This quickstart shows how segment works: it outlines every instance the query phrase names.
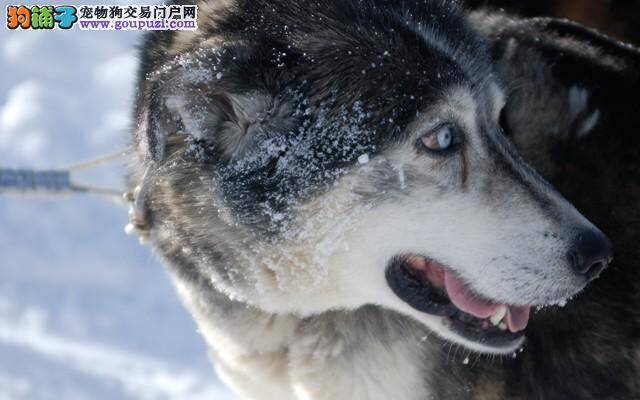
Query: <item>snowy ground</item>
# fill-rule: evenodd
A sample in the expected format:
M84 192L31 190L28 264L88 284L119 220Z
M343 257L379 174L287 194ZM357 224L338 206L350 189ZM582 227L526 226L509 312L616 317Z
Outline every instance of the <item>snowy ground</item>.
M123 206L102 199L77 196L58 199L0 197L0 400L41 399L205 399L225 400L233 398L217 380L207 359L205 347L190 317L182 308L166 273L147 248L139 247L136 239L123 234L127 211ZM136 64L134 46L140 35L132 32L60 32L9 31L1 27L0 36L0 167L60 167L119 150L126 144L128 119ZM116 165L79 176L81 180L122 188L122 165Z

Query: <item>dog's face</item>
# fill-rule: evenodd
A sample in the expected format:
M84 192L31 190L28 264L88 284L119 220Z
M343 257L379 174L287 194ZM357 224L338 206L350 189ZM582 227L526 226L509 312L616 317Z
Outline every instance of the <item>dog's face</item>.
M383 33L367 42L358 35L352 40L275 42L248 48L246 42L223 48L205 46L176 58L148 79L152 84L140 128L153 138L145 143L158 157L150 178L155 240L162 253L174 263L185 265L214 282L218 289L269 312L309 315L337 308L353 309L368 304L376 304L415 318L445 338L481 352L508 353L520 346L531 306L561 303L577 293L609 263L611 248L607 238L523 162L501 131L500 116L506 100L478 37L462 35L474 45L445 49L434 41L444 39L417 26L408 17L385 25ZM341 63L336 63L333 54L341 54Z
M340 297L358 303L358 298L412 315L446 338L483 352L509 352L520 344L528 319L530 307L562 303L579 291L609 263L610 244L603 235L521 160L503 135L498 121L504 98L496 84L477 95L462 87L452 87L437 101L425 108L408 124L405 139L379 154L371 156L366 164L358 164L329 191L302 209L301 217L312 227L335 223L342 234L330 256L325 259L325 267L339 284L332 282L329 287L349 287ZM575 266L575 257L587 257L589 265L587 270ZM595 257L584 250L581 240L598 253ZM316 248L327 238L319 236Z

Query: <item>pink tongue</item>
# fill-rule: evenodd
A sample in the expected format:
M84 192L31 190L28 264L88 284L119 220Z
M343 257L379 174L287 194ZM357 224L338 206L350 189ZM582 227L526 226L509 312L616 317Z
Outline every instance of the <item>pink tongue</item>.
M446 291L453 304L461 310L480 319L486 318L492 315L499 305L491 303L490 301L480 298L470 290L462 280L453 274L447 271L444 278Z
M459 278L455 275L447 271L444 277L445 289L450 299L456 307L465 312L478 318L483 319L492 315L497 309L499 305L481 298L470 290L466 284ZM504 319L509 330L514 333L522 330L526 328L528 322L530 311L530 307L526 306L508 306L507 312Z
M505 320L510 331L514 333L525 329L528 323L530 311L530 306L509 306L506 314L504 320Z

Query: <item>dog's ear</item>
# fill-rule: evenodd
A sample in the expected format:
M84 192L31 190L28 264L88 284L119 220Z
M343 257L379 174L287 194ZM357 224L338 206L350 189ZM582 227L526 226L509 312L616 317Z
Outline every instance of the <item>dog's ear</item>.
M478 12L471 15L472 22L489 41L497 72L504 84L508 99L501 118L502 127L529 160L544 173L553 167L553 156L560 160L563 146L574 145L587 139L595 141L591 146L598 147L597 141L622 142L635 139L640 122L639 110L640 76L640 50L573 22L549 18L516 19L508 16Z
M296 94L279 85L286 79L268 62L247 51L243 53L227 51L224 56L203 56L197 53L190 59L182 57L145 76L140 85L138 97L136 140L141 154L149 161L160 162L176 151L183 150L190 144L196 143L205 147L216 160L227 160L232 156L240 156L248 149L258 134L286 132L294 128L299 122L295 99Z

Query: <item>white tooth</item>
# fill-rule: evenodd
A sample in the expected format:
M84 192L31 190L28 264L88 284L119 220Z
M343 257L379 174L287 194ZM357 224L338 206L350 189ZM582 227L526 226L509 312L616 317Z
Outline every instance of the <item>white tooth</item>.
M498 326L499 329L504 331L505 330L507 329L507 325L503 322L501 322Z
M507 307L504 305L500 305L498 308L490 318L491 323L495 326L498 326L500 322L504 317L505 316L507 311Z

